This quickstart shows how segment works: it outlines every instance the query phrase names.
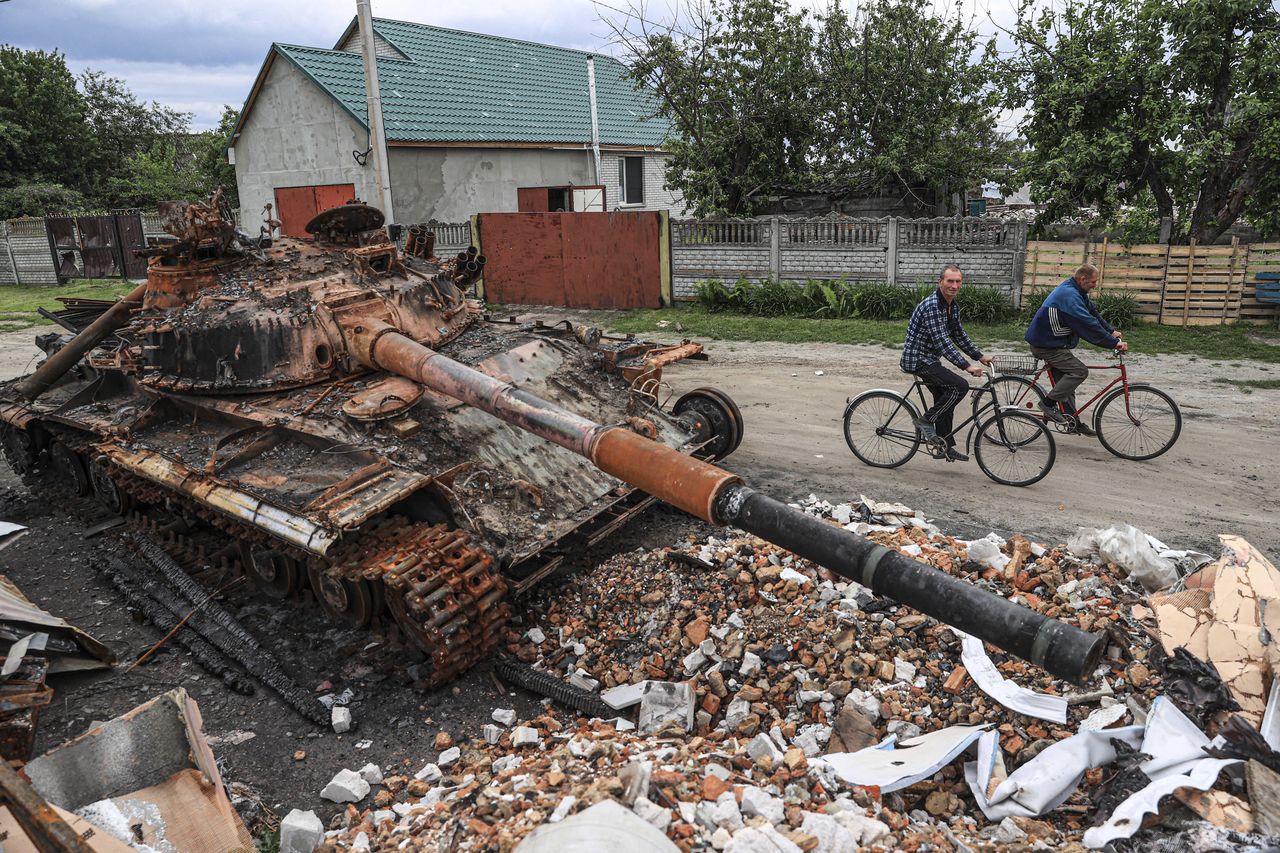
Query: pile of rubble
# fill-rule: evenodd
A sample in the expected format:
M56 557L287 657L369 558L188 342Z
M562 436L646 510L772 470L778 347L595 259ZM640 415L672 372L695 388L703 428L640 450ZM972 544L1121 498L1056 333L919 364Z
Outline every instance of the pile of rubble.
M1049 549L1020 537L966 541L948 537L906 506L868 501L836 506L811 498L802 508L1042 613L1110 638L1108 652L1087 686L1064 685L1037 668L753 537L689 541L668 550L629 552L555 586L528 604L506 641L510 656L606 703L618 717L590 720L552 709L531 721L499 708L479 736L459 745L442 732L437 758L411 775L384 776L376 765L338 775L324 796L352 804L327 834L310 813L295 812L285 821L282 849L364 849L551 850L551 834L585 819L604 848L610 830L622 839L645 823L678 850L776 851L951 850L1010 844L1039 849L1097 846L1134 833L1159 802L1155 787L1191 780L1176 788L1179 801L1229 831L1271 830L1248 814L1249 804L1214 786L1221 771L1268 773L1280 769L1280 757L1264 743L1207 738L1237 704L1215 671L1192 654L1165 654L1176 615L1211 606L1206 593L1148 598L1149 590L1198 568L1209 558L1168 549L1131 528L1097 531ZM1237 567L1256 556L1237 548L1215 566ZM583 811L611 800L630 809ZM1201 642L1201 659L1215 657Z

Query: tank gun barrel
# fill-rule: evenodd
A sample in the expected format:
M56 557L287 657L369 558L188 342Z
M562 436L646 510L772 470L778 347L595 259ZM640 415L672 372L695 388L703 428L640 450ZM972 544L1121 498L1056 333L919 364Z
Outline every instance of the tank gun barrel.
M68 344L49 357L41 367L15 386L17 392L29 400L35 400L52 386L89 352L109 336L129 322L132 311L140 307L148 286L144 282L120 299L90 325L77 334Z
M432 350L380 321L364 320L349 329L352 354L369 366L402 375L581 455L608 474L713 524L737 526L853 580L1040 666L1056 676L1079 682L1095 668L1105 645L1101 637L1044 616L853 533L820 520L747 487L739 477L716 466L681 453L620 426L598 424Z

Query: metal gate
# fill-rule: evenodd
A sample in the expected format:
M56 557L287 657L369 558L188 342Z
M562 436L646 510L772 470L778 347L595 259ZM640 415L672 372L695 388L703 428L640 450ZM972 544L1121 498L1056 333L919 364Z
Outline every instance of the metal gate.
M73 278L142 278L146 276L146 259L134 256L134 250L146 247L140 213L136 212L70 217L45 217L45 228L54 265L60 283Z
M483 286L485 299L495 303L549 305L579 308L655 308L670 303L670 245L667 212L488 213L477 216L475 243L486 258Z

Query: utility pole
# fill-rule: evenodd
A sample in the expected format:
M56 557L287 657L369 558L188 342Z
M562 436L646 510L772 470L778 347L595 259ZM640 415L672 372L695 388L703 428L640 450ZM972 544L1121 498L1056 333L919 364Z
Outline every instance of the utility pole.
M362 48L364 77L368 110L369 139L374 167L379 206L388 225L394 222L391 185L386 140L376 62L375 40L370 0L356 0L359 27Z
M597 108L597 96L594 57L590 55L587 59L587 66L589 97L592 131L592 144L595 182L601 185L601 161L600 138Z

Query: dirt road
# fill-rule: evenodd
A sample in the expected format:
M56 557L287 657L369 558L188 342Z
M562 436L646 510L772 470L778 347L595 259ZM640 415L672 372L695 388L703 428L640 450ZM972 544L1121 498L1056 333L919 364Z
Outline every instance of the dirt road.
M812 492L829 499L868 496L902 501L946 521L943 529L958 530L966 523L977 528L1027 532L1055 542L1082 527L1128 522L1176 547L1195 547L1215 554L1218 532L1240 533L1272 555L1280 554L1276 491L1280 478L1277 426L1280 421L1280 392L1267 389L1248 394L1212 379L1274 377L1279 372L1264 364L1211 362L1184 356L1131 356L1131 376L1169 390L1182 408L1185 426L1173 450L1150 462L1131 462L1113 457L1094 439L1059 434L1056 466L1041 483L1025 488L1002 487L987 479L975 465L936 461L921 453L899 469L883 470L861 464L849 451L842 436L841 419L846 398L873 387L904 391L911 382L898 369L899 350L875 346L712 343L709 363L685 362L665 374L677 393L706 383L730 392L741 408L746 426L744 442L726 464L758 486L791 498ZM1083 389L1090 396L1103 385L1095 372Z

